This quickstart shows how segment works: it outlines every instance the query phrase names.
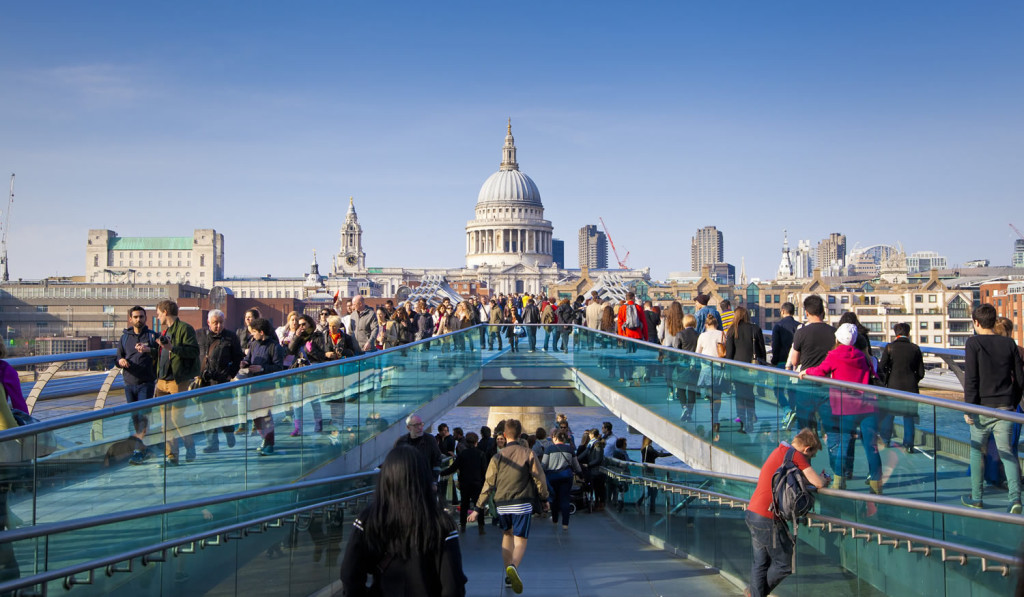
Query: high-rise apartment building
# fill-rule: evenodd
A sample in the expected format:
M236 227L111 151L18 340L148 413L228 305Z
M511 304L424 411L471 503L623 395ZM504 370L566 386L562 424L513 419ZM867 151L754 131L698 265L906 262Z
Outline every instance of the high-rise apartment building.
M714 226L706 226L696 231L696 235L692 237L691 248L691 266L693 271L700 271L705 264L709 266L724 262L724 245L723 234Z
M1014 243L1014 251L1012 257L1012 266L1024 268L1024 239L1016 239Z
M847 241L846 236L840 233L831 233L829 238L823 240L818 243L815 267L821 270L823 275L839 275L844 272L846 261Z
M551 238L552 262L560 268L564 268L565 259L564 258L564 242L563 240Z
M578 251L579 266L591 269L608 269L608 244L606 234L598 229L597 225L586 225L579 230Z

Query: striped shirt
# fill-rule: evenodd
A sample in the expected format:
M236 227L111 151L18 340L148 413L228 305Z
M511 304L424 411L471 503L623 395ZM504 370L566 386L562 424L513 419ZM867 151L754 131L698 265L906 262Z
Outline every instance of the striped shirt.
M731 310L721 312L722 331L725 332L730 328L733 322L735 316L735 312Z
M533 507L532 503L525 503L523 504L519 504L499 506L497 508L498 514L506 515L525 514L529 515L533 513Z

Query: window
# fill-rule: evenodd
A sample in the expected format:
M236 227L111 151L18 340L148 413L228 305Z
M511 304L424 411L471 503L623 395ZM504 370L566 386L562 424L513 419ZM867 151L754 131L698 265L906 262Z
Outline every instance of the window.
M829 295L828 294L827 299L828 304L835 304L836 300L834 295Z
M841 297L841 304L849 304L850 300L849 301L849 296L845 296L845 295Z
M94 256L93 265L95 267L99 267L99 256L97 255Z
M933 295L929 295L928 300L929 303L933 303L933 304L937 302L937 298L936 295L932 294Z
M115 313L115 309L113 305L104 305L103 308L102 312L106 314L111 314Z
M108 320L102 322L102 327L105 328L111 328L115 327L114 325L114 321L110 320Z
M923 295L915 295L914 300L915 303L923 303Z
M934 336L933 338L933 342L936 344L941 344L942 342L942 336Z
M48 306L44 305L36 305L35 309L37 313L38 312L47 312L48 310Z
M936 330L941 330L942 328L942 322L938 321L934 321L936 322L933 322L933 329Z
M924 321L923 321L919 323L920 330L921 329L928 329L928 323Z
M780 300L780 296L779 294L775 294L774 297L774 302L777 303L781 302Z
M927 344L928 342L928 337L924 335L920 336L920 343L923 344Z

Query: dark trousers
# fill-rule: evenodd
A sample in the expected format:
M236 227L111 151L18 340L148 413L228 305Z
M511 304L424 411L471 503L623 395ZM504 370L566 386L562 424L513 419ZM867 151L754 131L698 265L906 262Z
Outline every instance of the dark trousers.
M461 528L465 527L467 523L467 518L472 504L476 504L482 489L481 485L470 485L462 484L461 489L460 512L460 522ZM478 516L478 526L482 528L484 527L485 516Z
M569 525L570 509L570 494L573 481L573 477L570 471L570 474L561 478L550 478L548 479L552 497L552 505L551 510L553 522L557 523L561 514L562 525Z
M533 326L527 326L526 331L528 340L529 348L531 352L536 350L537 340L537 327Z
M749 589L751 597L763 597L769 595L792 571L791 565L793 554L794 544L782 525L786 524L753 512L747 511L746 516L746 523L751 534L753 557Z

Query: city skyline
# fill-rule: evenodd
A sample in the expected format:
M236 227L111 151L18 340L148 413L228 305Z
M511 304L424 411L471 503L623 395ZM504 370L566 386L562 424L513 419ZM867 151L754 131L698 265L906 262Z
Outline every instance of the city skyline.
M724 234L726 263L745 263L749 278L772 279L778 266L783 234L815 243L840 230L852 247L901 242L906 252L937 251L952 265L983 258L995 265L1009 265L1015 237L1009 227L1024 190L1016 166L1022 160L1024 38L1019 35L1024 9L1019 3L992 3L982 7L915 2L840 6L814 4L632 7L626 12L611 2L553 6L528 2L497 20L488 6L409 7L405 10L327 5L254 9L240 3L175 5L172 11L120 2L90 5L59 2L8 7L7 34L0 39L3 120L0 126L0 172L18 173L7 248L12 279L84 274L84 257L77 248L90 229L113 229L126 236L177 236L198 228L215 228L225 236L226 275L302 275L313 253L335 254L350 195L360 210L367 266L452 267L464 262L465 227L481 184L498 165L506 118L513 118L521 169L536 181L556 237L566 239L602 216L632 267L651 267L655 280L688 268L690 237L701 226L714 225ZM265 249L268 236L278 241L270 255Z

